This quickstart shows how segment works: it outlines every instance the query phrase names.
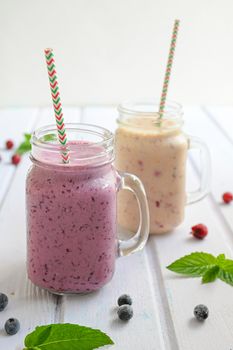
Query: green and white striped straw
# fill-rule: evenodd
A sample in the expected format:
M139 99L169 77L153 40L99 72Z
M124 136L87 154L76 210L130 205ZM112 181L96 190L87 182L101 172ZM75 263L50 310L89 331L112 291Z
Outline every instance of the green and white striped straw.
M67 146L67 138L64 120L60 95L55 64L55 61L52 48L48 48L44 50L46 61L47 68L52 99L57 129L59 142L61 146L61 154L62 160L64 164L68 164L69 162L69 152Z
M166 69L164 81L163 86L162 93L159 106L159 118L162 118L165 106L167 95L168 87L171 73L172 63L173 65L174 52L175 52L177 36L180 22L179 20L175 20L173 30L171 42L170 46L168 59Z

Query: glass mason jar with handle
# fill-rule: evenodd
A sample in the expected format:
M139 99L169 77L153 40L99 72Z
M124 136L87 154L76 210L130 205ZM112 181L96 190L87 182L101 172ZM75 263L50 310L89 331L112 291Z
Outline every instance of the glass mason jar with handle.
M81 293L97 290L110 281L114 273L116 257L128 255L143 248L147 240L149 231L149 217L148 206L143 185L136 176L124 172L118 173L113 166L114 152L114 135L106 129L91 125L79 124L66 124L66 131L69 142L68 146L70 159L68 164L62 164L61 150L56 137L56 126L46 126L34 132L31 142L32 146L31 157L32 165L28 173L26 184L27 232L27 266L29 279L35 284L54 293ZM140 214L140 221L138 231L134 238L127 241L119 241L117 237L117 193L121 189L129 189L136 195Z
M149 205L150 215L150 233L155 234L159 234L168 232L172 230L182 222L184 218L184 209L186 204L193 203L203 198L208 192L210 172L210 158L208 150L205 144L197 138L186 134L182 131L183 119L183 114L182 107L178 104L174 102L168 102L162 119L158 113L159 106L155 104L139 104L129 103L123 104L118 107L119 114L118 123L118 127L116 131L116 168L121 171L128 171L138 176L142 181L145 187ZM135 198L131 193L126 191L118 195L118 221L121 226L134 232L139 222L139 214ZM198 148L200 151L202 165L201 169L200 186L198 190L187 194L185 189L186 179L186 171L187 151L192 148Z

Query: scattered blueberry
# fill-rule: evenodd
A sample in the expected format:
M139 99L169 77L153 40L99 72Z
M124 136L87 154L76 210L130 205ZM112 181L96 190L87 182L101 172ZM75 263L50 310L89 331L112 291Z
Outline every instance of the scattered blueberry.
M117 312L119 319L124 320L122 321L126 321L130 320L133 316L133 310L131 306L129 305L121 305L118 310Z
M194 315L198 321L203 321L208 318L209 312L208 308L205 305L201 304L199 305L197 305L194 309Z
M7 334L12 335L16 334L19 330L20 329L20 325L19 321L15 318L11 318L7 320L5 324L5 330Z
M124 305L132 305L132 299L129 295L125 294L124 294L119 297L117 302L119 306Z
M8 299L7 295L3 294L5 293L0 293L0 311L3 311L6 307L8 303Z

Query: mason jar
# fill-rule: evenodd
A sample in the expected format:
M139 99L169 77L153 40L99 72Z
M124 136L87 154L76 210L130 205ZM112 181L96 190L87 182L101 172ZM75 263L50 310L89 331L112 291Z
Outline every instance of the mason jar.
M117 256L128 255L143 248L147 240L149 231L149 218L148 207L144 189L142 184L136 176L122 172L118 173L113 165L114 155L114 135L106 129L91 125L79 124L66 124L66 132L68 140L67 149L69 156L69 164L62 163L61 150L57 137L56 125L42 127L34 132L31 140L32 148L30 157L32 164L27 176L26 185L27 231L27 267L29 279L36 285L57 294L68 293L82 293L89 292L99 289L112 279L115 268L115 261ZM120 241L117 234L117 194L120 189L129 189L137 195L141 219L135 239Z
M204 197L208 193L210 166L210 159L208 150L204 143L200 140L183 132L183 113L182 106L174 102L167 102L165 111L162 116L158 113L159 105L155 103L128 103L122 104L118 107L119 115L117 122L118 126L116 133L116 158L115 165L118 170L132 173L138 176L143 182L146 192L149 205L150 217L150 233L155 234L159 234L169 232L182 223L184 219L184 210L186 204L193 203ZM125 191L119 194L118 201L118 221L121 226L131 231L135 231L139 223L140 218L140 214L137 207L137 202L133 193ZM199 148L202 162L200 184L198 190L191 193L186 194L186 173L187 153L190 148Z

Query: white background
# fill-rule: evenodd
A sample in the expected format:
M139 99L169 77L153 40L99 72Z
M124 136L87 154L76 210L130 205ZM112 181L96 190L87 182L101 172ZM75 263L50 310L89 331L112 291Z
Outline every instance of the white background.
M159 95L161 90L173 22L176 17L182 19L169 93L169 98L184 103L200 104L202 103L231 104L233 100L233 1L229 0L0 0L0 106L45 106L51 103L43 51L44 47L53 47L56 56L58 75L63 103L67 105L100 104L114 104L126 99L150 99Z

